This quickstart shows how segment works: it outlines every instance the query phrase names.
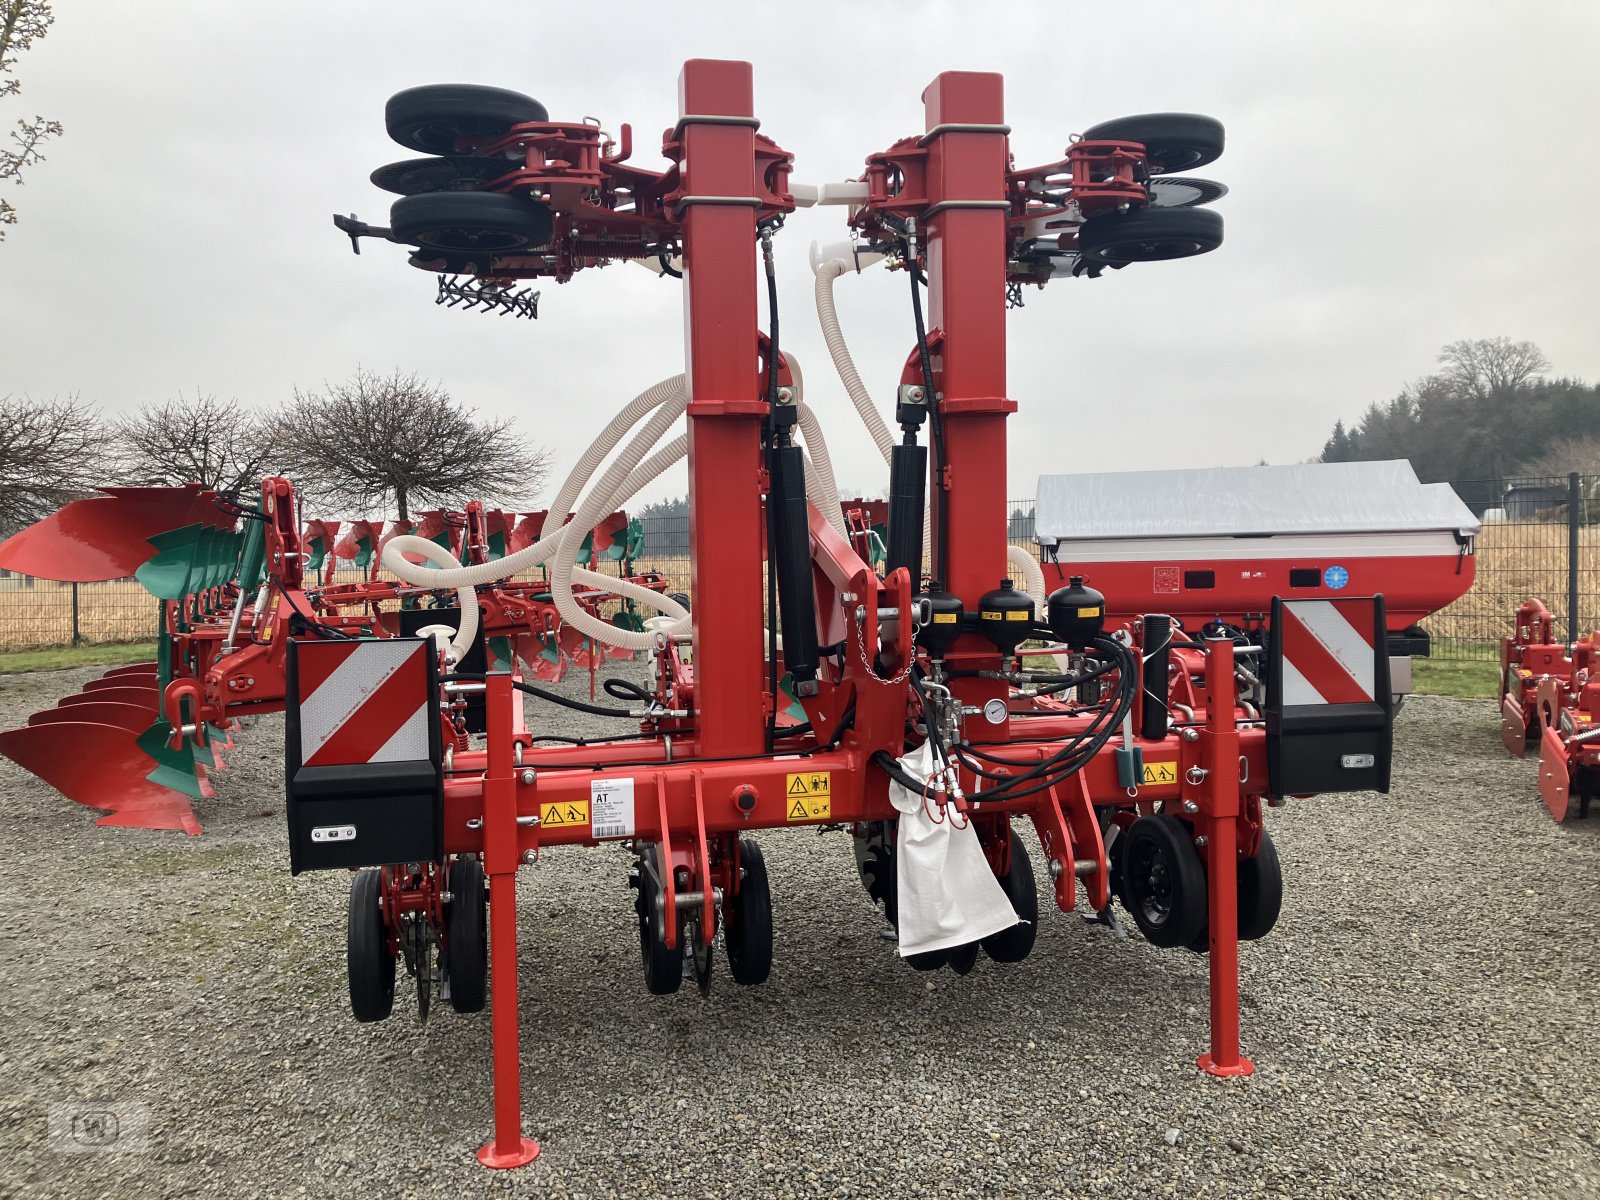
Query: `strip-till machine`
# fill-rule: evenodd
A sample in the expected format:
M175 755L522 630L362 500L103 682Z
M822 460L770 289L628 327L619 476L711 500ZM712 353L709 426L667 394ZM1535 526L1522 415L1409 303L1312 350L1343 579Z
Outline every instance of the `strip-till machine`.
M757 129L749 64L695 59L681 72L679 121L663 138L664 171L633 166L628 126L615 141L590 122L554 122L535 100L498 89L429 86L396 95L386 112L391 135L429 157L380 169L374 180L401 193L386 229L339 217L346 234L406 244L421 268L470 278L475 295L631 258L683 275L687 373L646 392L613 421L551 507L556 525L605 513L684 452L688 453L694 614L662 597L644 631L595 630L605 641L648 649L652 680L637 692L645 716L617 739L561 748L534 744L513 673L464 671L474 588L541 558L538 545L488 566L407 565L421 539L394 538L384 563L403 577L461 589L466 625L399 639L299 638L291 660L288 781L293 869L361 868L351 893L348 956L353 1009L364 1020L389 1014L400 959L416 974L423 1006L437 983L457 1010L493 1006L495 1128L478 1157L492 1167L520 1166L538 1153L520 1124L515 872L545 850L620 840L633 846L642 967L651 992L674 993L687 976L708 987L719 933L735 983L762 984L771 968L773 915L758 830L814 825L853 833L863 882L884 905L913 967L967 972L979 954L1014 963L1034 947L1036 867L1011 825L1031 821L1044 851L1040 870L1059 909L1108 910L1115 892L1151 943L1210 953L1211 1044L1198 1065L1217 1076L1252 1072L1238 1045L1237 944L1272 928L1282 884L1263 809L1292 794L1387 788L1391 715L1382 598L1274 604L1272 647L1257 658L1228 639L1191 641L1158 614L1107 637L1103 597L1075 582L1044 598L1006 578L1006 310L1024 285L1215 249L1222 221L1201 203L1222 189L1172 176L1221 154L1221 125L1181 113L1128 119L1092 129L1056 162L1021 170L1011 161L998 74L945 72L925 90L926 129L868 157L862 177L821 197L847 202L855 263L880 257L905 275L910 348L897 386L885 570L814 487L826 458L808 418L775 318L761 328L757 293L772 288L772 237L797 202L789 154ZM977 853L1009 909L978 936L908 834ZM486 744L462 750L453 739L452 706L475 691L486 698ZM604 456L640 421L645 426L578 502ZM686 410L687 438L652 454L655 441ZM793 697L806 719L778 721Z

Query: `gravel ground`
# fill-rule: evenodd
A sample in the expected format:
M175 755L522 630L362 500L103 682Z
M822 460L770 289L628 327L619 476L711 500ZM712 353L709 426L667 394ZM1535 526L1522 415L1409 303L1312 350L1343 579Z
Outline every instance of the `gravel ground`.
M777 911L777 960L768 985L651 999L641 986L625 853L558 851L520 876L522 1023L526 1122L545 1152L521 1172L485 1172L471 1155L490 1128L489 1017L440 1011L422 1027L401 1000L390 1022L360 1027L348 1015L343 973L344 875L288 876L281 794L281 721L266 718L245 733L202 816L203 838L112 828L2 761L0 847L17 865L0 882L14 949L0 960L0 1196L638 1196L1103 1194L1117 1196L1595 1196L1600 1193L1600 1046L1590 1015L1600 991L1600 819L1558 829L1537 802L1533 766L1502 754L1492 704L1420 697L1400 715L1394 793L1306 800L1270 814L1289 888L1279 929L1243 952L1243 1039L1258 1073L1243 1082L1208 1079L1192 1063L1206 1044L1206 962L1049 911L1027 963L923 976L898 963L856 881L847 838L783 831L764 834ZM151 1135L145 1152L66 1155L48 1148L45 1116L51 1104L92 1100L147 1104ZM98 671L0 677L0 716L9 728ZM583 718L544 726L572 734Z

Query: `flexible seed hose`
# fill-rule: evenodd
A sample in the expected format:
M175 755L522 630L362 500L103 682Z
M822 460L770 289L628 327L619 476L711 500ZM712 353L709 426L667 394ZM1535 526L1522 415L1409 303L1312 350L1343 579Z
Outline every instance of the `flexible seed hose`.
M856 263L850 259L835 257L814 261L815 283L814 292L819 324L836 371L869 433L887 464L893 443L892 435L859 376L845 341L837 313L833 286L838 277L847 272L859 272ZM1046 601L1044 576L1037 559L1021 547L1008 545L1006 558L1009 566L1015 568L1022 577L1023 588L1034 602L1037 611L1042 611ZM924 550L926 554L929 536L925 531ZM924 530L931 528L925 519Z

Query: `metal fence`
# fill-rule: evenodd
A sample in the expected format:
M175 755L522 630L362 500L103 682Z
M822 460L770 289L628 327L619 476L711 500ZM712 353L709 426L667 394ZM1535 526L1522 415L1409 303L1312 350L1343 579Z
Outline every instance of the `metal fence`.
M1492 660L1517 604L1531 596L1545 601L1564 636L1577 637L1600 619L1600 476L1560 476L1461 481L1452 487L1485 523L1476 548L1476 582L1470 593L1423 623L1434 638L1437 657ZM74 585L0 573L0 648L20 649L141 640L154 636L159 609L135 579ZM635 569L660 571L672 581L672 591L693 595L689 566L689 524L686 514L643 516L644 541ZM1036 554L1033 499L1009 500L1007 540ZM364 576L354 565L341 561L333 581L353 583Z

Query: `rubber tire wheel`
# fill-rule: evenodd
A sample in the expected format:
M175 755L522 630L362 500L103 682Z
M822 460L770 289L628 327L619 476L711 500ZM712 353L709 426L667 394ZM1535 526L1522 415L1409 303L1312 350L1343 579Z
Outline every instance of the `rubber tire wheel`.
M391 233L401 242L451 252L513 252L526 247L542 246L549 241L553 230L553 216L546 206L522 197L486 192L434 192L402 197L392 204L390 212Z
M519 168L516 163L506 159L466 156L446 156L409 160L388 164L373 171L369 178L374 185L384 190L403 196L445 191L472 191Z
M1138 142L1146 147L1146 160L1151 174L1171 174L1204 166L1219 158L1225 147L1225 131L1221 122L1209 116L1186 113L1156 113L1124 117L1100 123L1083 132L1083 140L1106 140Z
M680 592L676 592L667 594L667 598L674 601L679 604L687 611L692 611L692 607L690 598L687 594Z
M1223 243L1223 218L1213 210L1202 208L1164 208L1147 206L1124 213L1112 213L1092 218L1081 225L1078 231L1078 252L1084 261L1116 266L1139 262L1163 261L1193 256L1215 250Z
M446 909L447 956L451 1006L458 1013L481 1012L485 1006L487 991L488 951L484 872L481 865L475 858L459 857L450 867L446 883L452 897Z
M976 964L980 946L980 942L969 942L953 948L947 952L949 966L957 976L965 976L970 973Z
M542 103L519 92L487 86L446 84L414 87L395 94L386 103L385 122L390 137L405 148L425 154L446 155L455 152L457 139L464 137L487 139L503 136L514 125L529 122L547 122L550 114Z
M1121 876L1119 898L1149 943L1161 947L1186 946L1192 942L1206 921L1207 892L1204 870L1187 827L1169 814L1143 815L1123 834L1120 870ZM1156 893L1152 876L1160 868L1163 895Z
M370 869L359 872L352 883L349 899L347 934L347 974L352 1011L356 1020L363 1023L381 1021L391 1014L395 996L396 959L390 950L381 910L381 869Z
M1276 849L1267 831L1263 828L1257 854L1252 858L1241 861L1238 867L1238 937L1244 941L1260 940L1274 928L1281 912L1283 893L1281 865Z
M1031 862L1024 846L1013 828L1009 833L1010 870L999 881L1021 923L983 938L980 945L991 960L1001 963L1021 962L1031 953L1036 939L1038 919L1038 894Z
M736 983L749 986L767 982L772 967L773 935L772 907L768 873L760 846L752 838L740 838L739 853L742 876L739 889L724 910L725 948L731 974Z
M674 994L680 989L683 978L683 940L680 936L676 947L669 949L654 933L654 913L658 889L648 868L658 866L660 859L658 847L647 844L640 853L639 884L636 901L642 959L647 990L654 995Z

